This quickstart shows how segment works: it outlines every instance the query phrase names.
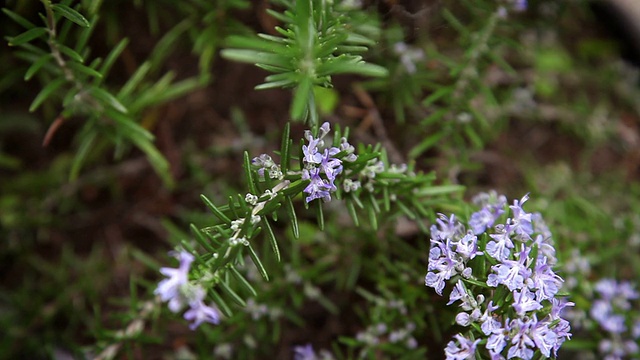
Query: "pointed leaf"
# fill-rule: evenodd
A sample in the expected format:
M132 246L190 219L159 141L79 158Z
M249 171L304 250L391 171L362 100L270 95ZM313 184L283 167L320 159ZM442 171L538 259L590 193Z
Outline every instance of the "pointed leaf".
M281 161L280 165L282 173L286 175L289 167L290 153L290 124L291 123L287 122L283 130L282 136L280 153Z
M244 156L244 170L246 177L246 181L248 186L251 193L252 194L259 194L258 190L252 176L252 172L253 170L251 166L251 162L248 151L244 151L243 158Z
M226 295L227 295L237 304L245 308L246 304L246 303L238 294L233 291L225 281L221 281L219 284L220 287Z
M42 89L30 105L29 110L31 112L35 111L44 101L61 87L67 81L63 78L59 78L54 80Z
M277 242L277 240L274 233L272 228L266 216L262 216L262 222L265 229L273 251L277 261L279 262L281 261L279 248Z
M36 27L38 28L33 28L12 38L10 38L9 43L10 46L15 46L20 45L26 43L43 35L47 33L48 29L41 27Z
M8 9L4 8L1 10L10 18L22 26L27 29L31 29L36 27L36 25L35 25L20 15Z
M83 27L88 27L91 25L86 18L77 11L73 9L66 5L60 4L55 4L51 7L53 11L61 15L71 21Z
M210 244L208 239L207 238L194 224L190 224L190 228L192 232L195 236L196 241L202 246L209 252L213 253L216 251L214 247Z
M210 294L213 299L214 302L220 310L226 317L230 317L233 316L233 313L229 307L219 294L213 289L211 289L208 293Z
M129 113L127 109L120 101L107 91L101 88L97 87L93 87L90 91L92 95L94 95L98 100L102 100L105 104L111 106L116 110L124 114Z
M42 56L31 65L26 72L24 76L24 80L27 81L31 79L46 63L52 59L53 59L53 55L51 54L47 54Z
M206 196L201 194L200 197L201 199L214 214L217 217L223 222L227 224L231 224L231 220L210 201Z
M299 233L299 225L297 219L297 218L291 197L285 196L285 206L290 219L289 220L291 224L292 228L293 235L295 239L298 239L300 234Z
M257 292L245 278L235 267L230 267L229 269L231 273L241 286L250 293L252 297L256 297L257 296Z
M269 281L269 277L262 263L258 257L254 249L253 249L251 245L249 245L248 248L250 257L256 266L259 272L265 281Z

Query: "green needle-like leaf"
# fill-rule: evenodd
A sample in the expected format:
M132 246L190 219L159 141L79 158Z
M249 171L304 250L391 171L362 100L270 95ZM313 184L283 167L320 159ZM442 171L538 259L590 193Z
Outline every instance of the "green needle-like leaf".
M38 28L33 28L21 34L14 37L9 40L9 46L17 46L31 41L47 33L48 29L41 27L36 27Z
M262 216L262 222L265 229L273 251L277 261L280 262L281 260L280 253L276 238L272 228L266 216Z
M269 281L269 277L267 272L252 246L250 245L246 248L248 248L250 257L256 266L259 272L265 281Z
M231 224L231 220L217 207L204 195L200 195L201 200L205 203L218 219L227 224Z
M90 25L89 21L82 15L77 11L73 9L66 5L60 4L55 4L51 7L54 12L59 14L71 21L83 27L89 27Z
M63 78L59 78L54 80L48 84L40 91L31 104L28 111L33 112L48 98L62 86L67 81Z

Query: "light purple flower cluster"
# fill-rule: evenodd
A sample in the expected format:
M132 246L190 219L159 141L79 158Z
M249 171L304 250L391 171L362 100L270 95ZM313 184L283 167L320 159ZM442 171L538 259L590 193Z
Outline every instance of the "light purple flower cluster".
M322 349L318 355L311 344L307 344L305 345L301 345L293 347L294 353L294 360L332 360L335 358L326 350Z
M305 200L308 203L316 199L323 199L323 201L331 201L331 193L337 190L335 184L336 176L340 174L343 169L342 160L334 157L342 151L351 151L345 159L348 161L354 161L356 157L353 153L353 147L343 138L339 148L335 147L324 148L324 142L323 138L329 133L330 129L329 123L325 121L319 129L319 133L317 138L313 137L310 130L306 130L304 136L308 143L302 146L303 154L303 159L302 180L310 180L309 185L303 190L308 195Z
M505 214L506 198L492 193L479 195L474 201L483 207L471 215L469 223L470 231L452 215L448 218L442 214L431 230L431 247L425 285L433 287L440 296L447 280L458 279L449 296L448 306L459 301L462 310L456 317L456 323L466 327L472 325L470 332L476 335L468 338L459 333L447 346L445 353L448 359L463 359L474 358L476 352L482 352L478 347L482 342L491 359L532 359L536 350L546 357L555 356L562 343L571 336L569 322L560 317L561 309L574 304L560 301L555 297L564 281L551 268L556 263L555 254L549 231L539 214L527 213L522 207L527 200L528 195L509 206L511 215L505 222L494 225ZM478 286L478 282L485 282L486 286ZM480 273L481 268L490 273ZM492 233L484 233L493 227ZM483 241L479 242L477 237L482 237ZM486 243L483 249L479 243Z
M171 311L175 313L180 312L187 304L189 308L184 314L185 320L192 321L190 328L193 330L198 327L201 323L206 322L218 324L220 320L220 315L217 309L204 303L206 292L200 285L190 283L188 279L188 275L191 265L195 258L189 253L184 251L175 254L180 263L178 268L171 268L163 267L159 271L168 278L161 280L153 294L158 295L163 302L168 302L168 306Z
M598 297L592 304L590 311L590 317L595 320L604 332L604 337L599 344L599 351L603 359L612 360L620 360L630 358L637 358L640 354L640 349L638 343L640 339L640 317L632 318L632 302L639 299L640 295L631 283L624 281L619 282L612 279L603 279L595 284L594 289Z

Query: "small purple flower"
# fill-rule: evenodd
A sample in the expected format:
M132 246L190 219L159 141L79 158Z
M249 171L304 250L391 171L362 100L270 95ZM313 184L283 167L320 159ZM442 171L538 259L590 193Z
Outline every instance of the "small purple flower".
M514 248L514 244L510 238L511 227L507 223L507 225L496 226L497 233L488 235L493 239L487 243L486 248L486 253L490 256L499 261L504 261L509 258L510 250Z
M508 339L508 330L501 328L499 328L490 335L488 339L485 348L490 352L491 358L498 358L499 355L503 350L507 344Z
M535 343L531 337L529 331L532 325L531 320L527 321L523 321L522 319L515 319L510 322L509 326L513 334L510 341L511 345L508 351L507 358L510 359L516 357L526 360L532 359L534 352L533 347L535 347Z
M522 317L528 312L538 310L543 308L543 305L535 299L535 295L528 288L524 287L519 291L513 291L514 299L513 307L518 315Z
M433 287L439 295L442 295L442 291L444 287L444 281L449 280L454 275L458 273L457 269L463 267L463 266L455 252L450 248L450 240L431 240L432 246L429 257L428 272L425 278L425 285L428 286ZM431 271L439 271L436 273Z
M547 263L547 257L538 257L535 268L533 270L531 277L527 281L527 283L531 289L535 289L537 300L540 301L553 298L558 293L563 281L561 277L557 275Z
M309 184L304 190L305 193L309 194L305 200L308 203L316 199L322 199L325 201L330 201L331 199L330 192L334 187L329 183L325 180L321 178L319 173L321 169L315 168L316 169L303 170L302 179L307 180L312 180Z
M214 324L218 324L220 320L220 315L218 311L215 307L205 305L202 299L190 302L190 309L184 313L184 318L193 323L189 326L191 330L194 330L200 325L204 322L206 322Z
M552 351L555 347L558 341L556 333L547 326L549 325L545 322L538 322L535 313L533 317L535 323L530 330L530 334L536 346L546 358L550 357Z
M184 250L174 254L179 259L180 263L179 268L170 268L164 267L160 269L160 272L168 278L163 280L161 280L154 292L154 294L159 295L163 302L169 301L168 307L173 312L179 312L185 304L185 300L181 292L181 288L185 286L188 282L188 275L191 263L195 260L194 256Z
M519 254L519 260L505 260L503 263L492 266L493 273L488 275L487 285L495 287L499 284L502 284L508 287L510 291L521 289L525 284L525 280L530 277L531 271L526 264L530 249L522 245L522 250Z
M527 0L512 0L512 5L514 10L518 12L522 12L527 10L528 4L527 5Z
M293 348L294 352L294 360L317 360L319 359L313 348L312 344L307 344L305 345L296 346Z
M455 243L456 251L465 261L473 259L475 256L483 254L478 250L477 241L477 237L470 232L461 239Z
M483 207L479 211L472 214L468 224L473 230L474 234L478 235L484 232L487 228L491 227L500 216L505 212L504 208L507 202L506 197L503 195L498 196L495 191L488 193L480 193L473 198L473 202Z
M532 214L528 213L522 209L522 205L529 199L528 194L523 196L521 200L514 200L514 204L510 206L513 214L512 223L512 230L516 235L517 238L521 240L530 240L533 233Z
M450 218L443 214L438 214L438 219L436 219L436 225L432 225L430 229L431 235L433 239L441 240L448 239L454 240L463 236L466 232L464 225L456 219L455 215L451 214Z
M446 360L460 360L473 359L475 355L476 347L477 343L480 342L480 339L473 341L464 337L458 334L453 337L457 340L457 343L453 340L448 343L445 349Z

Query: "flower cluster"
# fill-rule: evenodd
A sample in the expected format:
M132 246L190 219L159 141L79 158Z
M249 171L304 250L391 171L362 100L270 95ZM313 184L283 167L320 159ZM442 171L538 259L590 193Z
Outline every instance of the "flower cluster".
M399 42L394 44L393 49L394 53L400 57L400 60L404 68L408 74L415 74L417 70L416 63L417 63L425 59L425 55L423 50L418 48L412 47L403 42Z
M283 174L279 165L275 163L269 155L265 154L261 154L261 155L252 159L252 164L260 168L257 171L258 175L263 179L267 173L270 179L275 179L280 180L283 178Z
M336 178L343 170L342 160L335 157L338 153L344 151L348 154L344 159L347 161L355 161L357 157L353 152L354 148L343 137L339 148L333 146L325 149L323 138L330 132L330 126L328 122L324 122L319 129L319 133L317 139L312 135L311 131L307 130L304 136L308 143L302 146L303 154L303 160L302 179L311 181L304 191L308 195L305 200L308 203L316 199L323 199L323 201L331 201L331 193L337 190L335 183Z
M307 344L305 345L296 346L293 348L294 352L294 360L332 360L334 359L333 355L326 350L321 350L318 355L311 344Z
M189 282L188 276L191 265L195 258L189 253L184 251L175 254L180 263L178 268L170 268L164 267L159 270L166 278L160 282L154 292L164 302L168 302L168 306L171 311L175 313L180 312L187 304L189 308L184 314L185 320L192 321L190 328L193 330L198 327L201 323L206 322L218 324L220 320L220 314L216 308L205 304L204 300L206 293L202 286Z
M555 356L562 343L571 336L569 322L559 316L563 309L574 304L555 298L564 280L551 269L556 261L551 235L539 214L527 213L522 207L529 196L514 201L510 208L511 216L501 223L497 222L506 212L506 198L492 193L477 196L473 202L483 207L470 216L469 230L453 215L449 217L442 215L431 228L432 244L425 284L441 295L448 280L457 280L450 293L448 305L458 302L462 310L456 317L456 324L471 328L469 337L459 333L447 346L445 352L447 359L463 359L474 358L483 344L491 359L532 359L536 350L546 357Z
M603 332L604 338L600 341L598 349L603 359L612 360L620 360L628 358L637 358L640 354L640 349L638 343L640 339L640 316L633 319L628 315L632 309L632 301L638 300L640 296L631 283L623 281L619 282L612 279L603 279L596 283L594 289L598 298L593 301L589 314Z

